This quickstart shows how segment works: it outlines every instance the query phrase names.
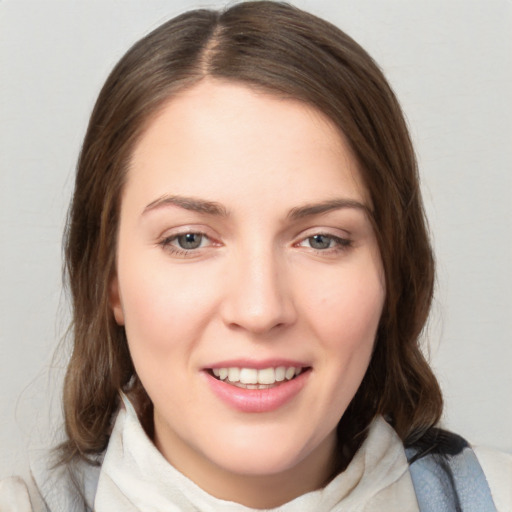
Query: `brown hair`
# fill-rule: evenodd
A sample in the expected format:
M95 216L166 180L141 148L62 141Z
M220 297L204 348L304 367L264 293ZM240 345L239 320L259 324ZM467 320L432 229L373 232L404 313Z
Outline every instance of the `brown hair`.
M131 394L145 428L151 430L152 404L134 372L123 328L116 324L109 303L109 285L115 273L116 240L121 194L132 151L148 123L167 99L207 76L242 83L313 105L329 117L345 135L361 165L363 179L373 206L372 218L385 271L387 296L370 365L361 386L339 424L339 436L345 441L355 440L377 414L384 415L406 443L417 439L438 421L443 407L439 386L420 350L419 337L428 316L433 293L434 265L420 193L414 152L400 106L378 66L358 44L333 25L287 4L264 1L239 3L222 12L206 10L191 11L169 21L135 44L124 56L107 79L93 110L78 163L74 194L69 213L65 247L66 269L72 298L74 347L64 383L64 406L67 440L62 447L63 460L90 459L104 450L108 442L113 416L119 404L119 389Z

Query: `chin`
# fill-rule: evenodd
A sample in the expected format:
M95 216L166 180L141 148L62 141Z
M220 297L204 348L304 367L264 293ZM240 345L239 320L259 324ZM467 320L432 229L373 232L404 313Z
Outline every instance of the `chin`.
M254 450L250 452L234 454L230 451L223 456L219 455L216 461L218 466L231 473L247 476L262 477L279 474L291 469L300 464L301 460L300 456L296 454L290 454L279 452L270 453L266 450Z
M232 473L249 476L260 476L273 475L285 472L299 465L315 452L323 442L315 443L308 439L297 439L290 435L290 432L276 434L257 432L227 436L222 442L219 438L216 444L221 449L211 454L209 458L218 466Z

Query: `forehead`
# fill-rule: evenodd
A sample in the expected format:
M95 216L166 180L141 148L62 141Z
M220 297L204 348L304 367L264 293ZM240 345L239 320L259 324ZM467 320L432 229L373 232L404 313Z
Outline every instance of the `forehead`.
M330 194L342 194L352 199L367 202L356 159L344 136L329 118L313 107L297 100L287 99L238 84L208 79L176 95L168 101L151 121L134 149L128 174L127 188L133 188L153 199L164 193L209 196L216 200L231 201L256 195L275 198L277 188L283 193L282 201L307 195L311 201L328 199Z

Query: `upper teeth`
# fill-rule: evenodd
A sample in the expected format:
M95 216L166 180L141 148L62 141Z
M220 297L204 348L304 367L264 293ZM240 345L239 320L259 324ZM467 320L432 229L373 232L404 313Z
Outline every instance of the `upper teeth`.
M271 367L262 369L231 367L227 368L215 368L212 370L214 375L222 380L227 380L231 382L239 382L243 384L272 384L286 380L290 380L295 376L300 374L302 370L302 367L289 367L281 366L275 368Z

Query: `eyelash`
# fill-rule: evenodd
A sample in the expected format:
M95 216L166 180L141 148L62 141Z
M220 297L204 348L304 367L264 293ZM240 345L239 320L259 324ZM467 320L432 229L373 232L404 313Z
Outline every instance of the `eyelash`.
M210 242L208 245L214 244L205 232L187 231L168 236L159 241L157 244L174 255L182 257L193 256L200 249L202 249L201 244L205 239ZM304 247L305 242L310 241L316 237L323 237L334 243L334 247L329 247L322 249L315 248L310 246L309 248L316 253L324 255L336 254L348 250L353 244L352 240L346 238L342 238L328 233L323 233L314 233L302 239L293 246L298 247ZM181 238L190 235L201 236L200 246L196 248L187 249L171 244Z
M205 239L210 241L210 246L212 242L208 236L208 235L202 232L190 231L185 232L177 233L164 238L158 242L158 245L175 255L183 257L192 256L199 249L203 248L202 246L192 249L187 249L173 245L172 243L180 238L189 235L201 236L201 240L200 245L203 241Z
M316 248L310 246L309 248L318 254L326 255L331 254L336 254L347 250L353 245L353 241L349 239L340 237L327 233L318 232L320 233L314 233L304 238L298 243L295 245L299 246L303 246L302 244L306 242L310 241L316 237L323 237L335 243L333 247L328 247L324 249L320 249Z

